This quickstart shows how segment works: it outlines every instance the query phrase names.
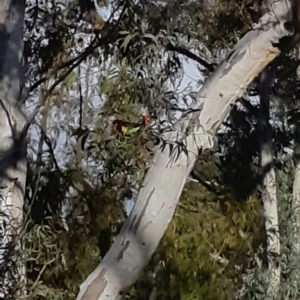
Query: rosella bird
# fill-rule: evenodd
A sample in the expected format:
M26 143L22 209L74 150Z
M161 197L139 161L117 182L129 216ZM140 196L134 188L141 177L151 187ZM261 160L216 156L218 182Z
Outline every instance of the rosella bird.
M119 119L113 121L113 123L115 126L117 131L125 135L129 135L133 134L137 132L145 125L149 122L149 116L147 115L143 115L143 120L142 124L135 124L127 122L125 122Z

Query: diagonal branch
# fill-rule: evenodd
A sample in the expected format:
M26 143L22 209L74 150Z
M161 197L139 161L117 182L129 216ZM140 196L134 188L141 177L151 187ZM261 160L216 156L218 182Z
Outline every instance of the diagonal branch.
M211 72L212 72L215 70L216 64L213 64L209 63L200 57L191 52L187 49L180 46L175 46L170 43L166 46L166 50L169 51L173 51L186 56L187 57L197 62L203 66L208 70Z

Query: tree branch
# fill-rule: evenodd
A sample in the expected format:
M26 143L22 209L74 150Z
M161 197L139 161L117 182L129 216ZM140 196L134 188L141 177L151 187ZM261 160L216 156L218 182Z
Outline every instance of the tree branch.
M187 49L184 48L180 46L175 46L170 43L166 46L166 50L169 51L173 51L186 56L187 57L197 62L211 72L212 72L215 70L216 64L211 64L206 61L200 57L191 52Z

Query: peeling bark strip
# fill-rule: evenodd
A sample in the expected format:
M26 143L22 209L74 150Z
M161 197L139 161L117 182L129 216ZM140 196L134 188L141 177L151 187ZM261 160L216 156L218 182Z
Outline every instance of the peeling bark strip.
M87 288L86 292L82 299L83 300L90 300L97 299L100 297L104 290L107 284L107 283L104 278L105 270L104 268L100 273L92 282Z
M221 123L229 111L232 103L238 98L242 96L248 86L259 74L281 51L273 45L279 45L282 38L291 36L291 31L286 30L284 24L290 20L290 3L286 1L278 1L274 4L275 14L270 13L265 17L263 30L258 29L249 33L234 47L232 55L237 61L233 59L228 70L228 62L224 61L206 81L198 95L199 103L192 106L190 110L197 109L203 105L202 112L184 116L178 124L174 127L172 132L164 135L164 139L178 145L185 144L185 150L180 153L177 159L169 163L170 159L169 147L163 147L161 151L157 149L152 163L148 171L134 207L111 248L96 269L92 272L81 286L76 300L86 299L91 286L97 289L97 285L92 285L100 275L102 279L106 284L104 290L101 282L101 293L94 291L88 299L93 300L117 300L122 299L121 293L127 290L138 279L140 274L148 263L157 247L167 227L171 220L187 178L194 165L199 149L205 150L213 144L213 132ZM122 254L122 259L116 260L125 241L130 241L129 245ZM194 127L194 132L189 135L189 126ZM192 119L199 114L197 125Z

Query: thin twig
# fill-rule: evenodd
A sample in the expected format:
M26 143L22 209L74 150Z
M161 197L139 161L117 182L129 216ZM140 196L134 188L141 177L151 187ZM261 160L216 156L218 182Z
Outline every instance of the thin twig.
M41 277L47 266L53 263L56 259L57 258L54 258L49 261L50 262L45 263L38 275L36 280L30 289L30 291L33 291L34 289L37 285Z

